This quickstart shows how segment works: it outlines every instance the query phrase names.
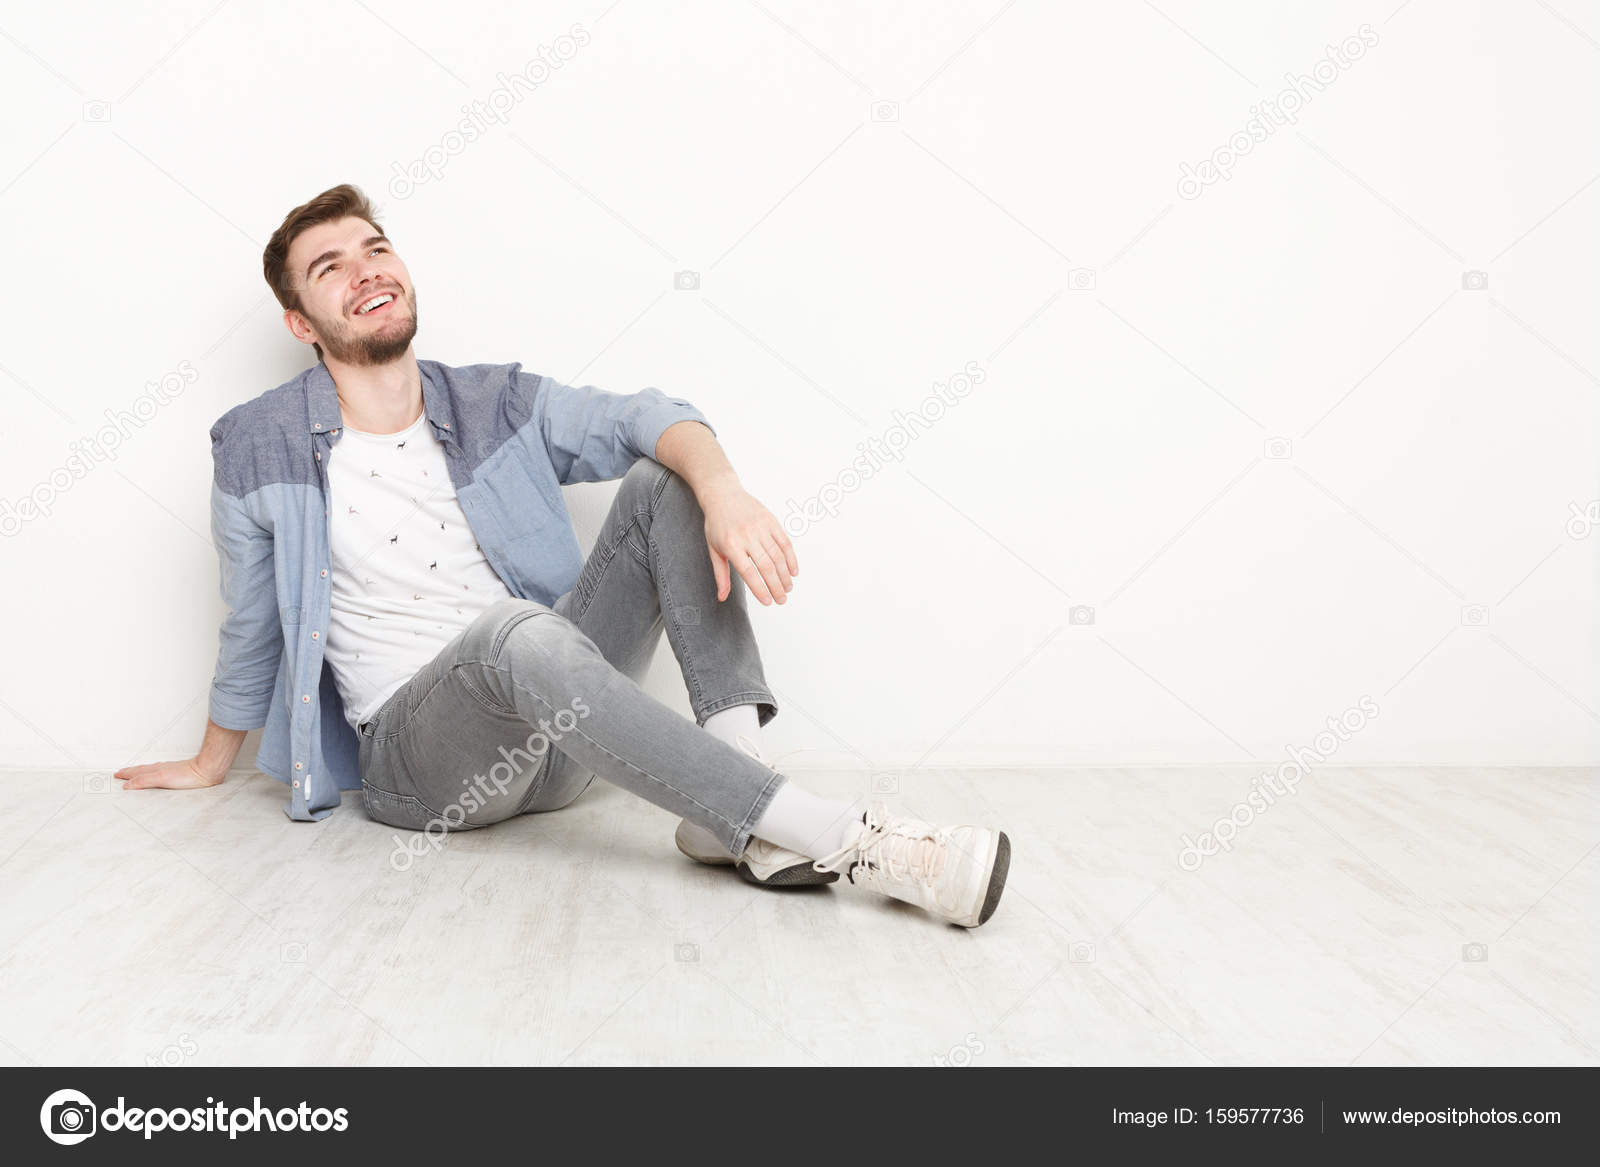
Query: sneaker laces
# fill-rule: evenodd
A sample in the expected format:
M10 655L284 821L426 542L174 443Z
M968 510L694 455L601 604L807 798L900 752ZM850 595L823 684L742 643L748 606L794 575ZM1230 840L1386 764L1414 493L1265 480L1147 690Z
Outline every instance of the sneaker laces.
M950 840L946 829L909 819L891 820L887 806L880 802L869 803L863 831L853 843L848 843L833 853L816 860L813 865L817 872L834 871L860 863L880 869L892 879L917 881L937 891L936 879L942 874Z

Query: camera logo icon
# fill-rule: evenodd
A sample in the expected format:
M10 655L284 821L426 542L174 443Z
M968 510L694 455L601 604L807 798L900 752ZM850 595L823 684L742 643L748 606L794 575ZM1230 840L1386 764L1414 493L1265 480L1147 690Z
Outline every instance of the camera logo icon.
M1070 625L1086 626L1095 624L1095 610L1092 606L1084 605L1075 605L1069 609L1069 621Z
M898 776L893 773L882 772L872 775L871 788L873 795L895 795L899 793L900 785Z
M697 963L700 959L700 950L698 945L694 943L679 943L674 945L674 961L681 963Z
M1568 504L1570 517L1565 526L1565 530L1569 537L1575 540L1585 539L1600 522L1600 500L1592 500L1581 509L1575 501Z
M1074 291L1090 291L1095 290L1097 283L1097 274L1095 269L1089 268L1073 268L1068 273L1068 287Z
M1489 280L1488 273L1480 270L1469 270L1462 273L1462 289L1469 291L1483 291L1487 289Z
M40 1119L43 1131L53 1142L63 1145L75 1145L95 1134L97 1127L97 1112L94 1103L84 1094L75 1090L66 1089L56 1091L47 1098L41 1108Z
M1078 941L1070 944L1068 955L1070 963L1093 963L1096 958L1096 947L1092 942L1084 941Z
M1488 947L1486 943L1476 942L1474 943L1467 943L1462 946L1462 961L1467 962L1479 963L1488 961Z
M1489 610L1486 606L1478 604L1462 606L1461 613L1461 625L1471 627L1483 627L1489 625Z
M699 272L685 270L676 272L674 276L674 290L685 291L699 290L701 285Z
M1289 460L1292 456L1292 440L1285 437L1268 438L1264 443L1263 452L1264 458L1268 460Z
M899 118L899 108L898 103L890 101L874 101L870 108L870 117L873 122L897 122Z
M85 122L98 123L104 123L111 121L111 108L108 102L97 100L93 100L84 103L82 117Z

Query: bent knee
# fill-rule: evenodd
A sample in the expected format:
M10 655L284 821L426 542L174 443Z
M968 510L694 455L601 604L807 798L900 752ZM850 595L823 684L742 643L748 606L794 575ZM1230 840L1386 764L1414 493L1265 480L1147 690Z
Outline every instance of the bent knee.
M543 624L548 622L541 618L544 614L557 615L552 608L538 602L508 596L491 604L475 616L463 635L462 644L458 657L458 661L493 661L507 639L518 628L528 624Z
M629 498L628 509L635 514L643 512L657 513L665 509L692 507L698 508L698 502L688 484L681 476L652 457L641 455L624 475L618 494Z

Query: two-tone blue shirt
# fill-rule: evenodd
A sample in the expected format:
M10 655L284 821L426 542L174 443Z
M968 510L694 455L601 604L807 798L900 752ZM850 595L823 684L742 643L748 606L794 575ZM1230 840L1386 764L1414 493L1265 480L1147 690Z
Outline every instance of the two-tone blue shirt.
M214 469L211 528L220 563L221 595L227 607L209 699L209 718L224 729L264 728L256 766L290 787L285 813L295 820L321 820L340 805L340 791L360 789L357 736L348 723L331 668L324 659L332 591L328 463L343 427L335 383L322 363L228 411L211 427ZM576 584L583 561L561 486L620 478L640 456L652 456L661 433L680 420L708 421L692 404L650 387L630 395L568 386L514 364L453 367L419 359L424 414L445 451L458 502L490 566L515 596L549 605Z

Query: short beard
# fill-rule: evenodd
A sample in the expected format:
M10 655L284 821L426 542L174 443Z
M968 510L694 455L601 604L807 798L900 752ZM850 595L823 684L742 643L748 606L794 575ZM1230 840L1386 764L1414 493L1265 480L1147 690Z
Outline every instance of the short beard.
M405 302L410 310L410 318L405 327L393 334L381 333L357 337L343 319L338 320L333 328L324 328L320 322L312 321L317 327L325 361L329 356L341 363L354 366L377 366L394 362L407 352L416 334L418 322L415 292L405 292Z

